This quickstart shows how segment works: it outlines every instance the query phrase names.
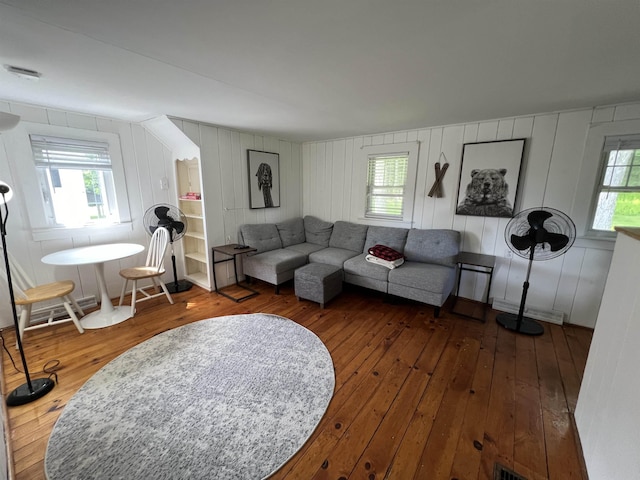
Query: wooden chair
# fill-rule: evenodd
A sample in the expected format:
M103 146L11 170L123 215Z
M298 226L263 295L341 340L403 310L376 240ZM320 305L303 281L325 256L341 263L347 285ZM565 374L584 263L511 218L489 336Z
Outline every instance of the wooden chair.
M84 333L84 329L79 321L78 316L82 317L84 312L71 294L75 288L74 282L70 280L58 281L41 285L37 285L33 282L13 256L8 254L11 271L11 275L16 306L19 307L19 335L22 340L25 331L51 326L72 321L80 333ZM45 308L50 308L48 319L44 322L31 324L32 308L34 304L48 302ZM52 304L52 300L60 299L69 317L57 318L56 314L59 304ZM5 269L1 268L2 278L7 281Z
M124 283L122 288L119 305L122 306L128 282L132 280L131 316L135 316L135 307L136 303L155 298L164 294L172 305L174 302L166 286L160 277L165 273L164 264L164 258L169 240L169 231L163 227L158 227L153 234L150 243L145 265L123 269L119 273L124 279ZM137 281L146 279L150 279L154 284L143 287L138 287ZM156 293L150 294L145 290L152 287L156 287ZM143 297L137 299L137 293L141 293Z

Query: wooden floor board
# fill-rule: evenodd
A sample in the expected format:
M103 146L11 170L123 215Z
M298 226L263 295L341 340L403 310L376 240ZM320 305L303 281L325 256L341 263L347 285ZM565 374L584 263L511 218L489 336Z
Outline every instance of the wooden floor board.
M326 345L334 362L336 385L333 398L318 428L295 456L273 475L272 479L452 479L491 479L496 460L531 480L576 478L586 480L571 419L591 340L591 331L580 327L546 325L542 338L521 337L496 325L494 311L489 311L486 323L451 313L448 304L443 307L439 318L434 318L432 306L391 298L364 289L346 286L345 291L321 309L316 303L296 298L291 284L285 284L277 296L272 286L256 281L258 295L239 304L196 287L174 295L174 306L159 298L141 304L135 317L115 326L79 334L71 323L27 332L24 343L32 378L41 377L44 364L53 359L59 360L57 386L37 402L7 409L13 472L18 480L44 480L44 455L51 430L70 398L95 372L124 351L164 331L202 319L218 316L260 312L287 317L313 331ZM14 369L7 353L3 353L4 394L24 383L24 375ZM18 361L13 329L5 329L2 333L8 352ZM477 311L477 305L460 302L458 311Z
M525 477L530 478L546 474L546 457L543 426L543 420L536 357L535 342L534 337L526 336L516 336L515 406L514 459L514 468Z
M516 336L511 332L500 328L497 333L492 382L485 428L479 478L491 478L496 461L509 468L513 468L513 460L515 429L515 352Z

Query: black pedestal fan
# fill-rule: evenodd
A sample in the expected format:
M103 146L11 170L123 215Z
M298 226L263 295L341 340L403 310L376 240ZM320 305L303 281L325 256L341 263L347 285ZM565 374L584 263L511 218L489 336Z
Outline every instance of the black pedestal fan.
M171 247L171 255L174 281L165 285L170 293L177 293L189 290L192 286L191 282L184 280L178 281L177 277L175 256L173 246L173 242L182 238L187 230L187 220L183 212L176 207L168 204L158 204L151 207L145 212L143 220L146 232L148 232L151 236L158 227L165 227L169 232L169 236Z
M568 216L557 210L550 208L534 208L520 212L509 221L505 230L505 239L510 249L519 256L523 258L528 258L529 262L518 314L503 313L496 316L496 321L505 328L528 335L541 335L544 331L543 326L537 322L524 316L525 303L529 285L529 280L533 260L548 260L564 254L573 244L576 232L574 223Z

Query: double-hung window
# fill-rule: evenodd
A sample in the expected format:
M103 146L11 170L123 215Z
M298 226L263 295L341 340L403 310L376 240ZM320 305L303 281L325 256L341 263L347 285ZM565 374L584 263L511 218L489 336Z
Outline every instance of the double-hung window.
M400 221L407 226L411 226L413 221L413 211L415 199L416 176L420 143L416 141L363 146L354 173L354 178L358 179L356 190L357 194L362 200L362 209L357 214L364 220L370 219L378 224L393 222L396 226Z
M617 226L640 227L640 135L625 135L605 137L601 160L599 180L592 210L591 230L597 232L611 231Z
M43 201L45 212L49 225L56 227L84 226L119 223L120 219L118 209L112 164L108 143L103 141L83 140L32 134L30 140L40 189Z
M397 219L403 219L404 209L405 190L407 186L409 159L408 151L394 154L369 155L368 164L365 217L379 217Z

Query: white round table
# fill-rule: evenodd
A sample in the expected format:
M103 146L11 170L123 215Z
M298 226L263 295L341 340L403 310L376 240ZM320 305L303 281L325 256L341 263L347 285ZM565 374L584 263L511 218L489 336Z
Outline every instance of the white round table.
M61 266L70 266L90 264L94 265L101 298L101 309L84 316L80 321L83 327L87 329L96 329L111 326L122 322L131 317L131 306L114 307L109 296L104 275L104 262L128 257L136 254L144 250L144 246L130 243L115 243L74 248L52 253L42 257L41 261L46 264Z

